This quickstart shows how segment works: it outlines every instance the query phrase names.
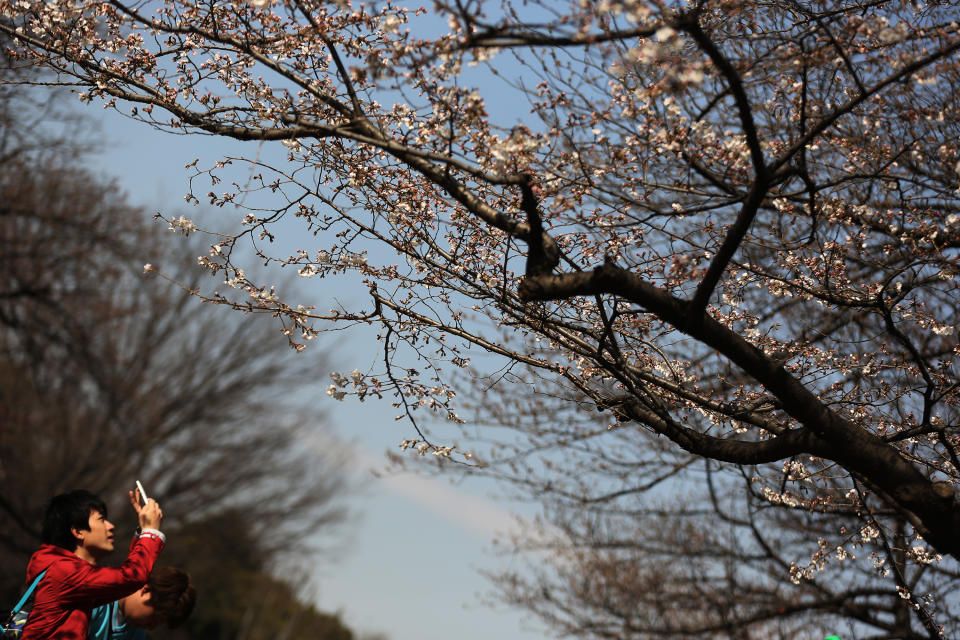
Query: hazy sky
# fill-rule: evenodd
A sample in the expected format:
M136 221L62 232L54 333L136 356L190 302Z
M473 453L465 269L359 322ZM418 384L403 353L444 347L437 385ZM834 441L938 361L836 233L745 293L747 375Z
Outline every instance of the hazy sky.
M486 640L490 638L536 640L552 637L540 626L513 609L483 607L479 597L491 587L476 570L501 566L504 561L491 551L494 535L514 527L513 515L501 504L489 499L490 486L476 479L454 485L441 478L403 474L376 478L368 471L385 467L384 452L411 435L409 426L393 421L396 411L387 401L338 402L325 396L327 378L318 381L317 397L339 436L353 443L357 470L369 481L352 504L359 517L350 530L350 540L336 558L321 558L311 570L318 605L323 610L340 612L348 626L361 633L384 633L389 640ZM103 151L92 158L94 169L118 178L134 204L145 205L148 214L199 215L202 210L188 208L183 198L188 186L184 166L200 155L201 165L237 148L212 137L165 135L111 112L87 107L83 112L102 125ZM375 352L363 337L339 332L334 366L343 372L368 365ZM257 145L247 142L242 150L256 154ZM337 294L348 298L352 292L342 291ZM310 348L323 348L323 344L313 343ZM220 215L237 215L225 210Z

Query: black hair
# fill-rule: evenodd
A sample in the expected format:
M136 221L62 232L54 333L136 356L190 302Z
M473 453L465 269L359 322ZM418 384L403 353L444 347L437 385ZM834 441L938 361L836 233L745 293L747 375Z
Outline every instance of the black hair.
M54 496L47 505L44 516L41 534L42 543L52 544L73 551L77 548L78 542L70 529L89 530L89 517L94 510L107 518L107 508L105 504L97 495L85 490L75 490L70 492Z

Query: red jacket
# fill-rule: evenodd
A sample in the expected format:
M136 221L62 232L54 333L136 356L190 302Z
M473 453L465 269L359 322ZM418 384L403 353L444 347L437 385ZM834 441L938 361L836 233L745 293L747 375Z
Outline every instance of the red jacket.
M19 640L86 640L91 609L128 596L145 584L164 543L158 536L144 535L134 540L126 560L121 567L98 566L90 564L66 549L45 543L32 556L27 569L28 584L43 570L47 571L36 590L32 609Z

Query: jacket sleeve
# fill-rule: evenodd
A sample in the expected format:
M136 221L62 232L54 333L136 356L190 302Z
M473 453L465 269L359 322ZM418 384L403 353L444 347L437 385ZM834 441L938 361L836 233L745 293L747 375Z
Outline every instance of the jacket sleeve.
M63 600L77 607L94 607L103 605L131 594L145 584L164 543L159 537L144 535L135 540L131 547L125 562L119 567L96 566L85 563L76 571L63 581L61 594Z

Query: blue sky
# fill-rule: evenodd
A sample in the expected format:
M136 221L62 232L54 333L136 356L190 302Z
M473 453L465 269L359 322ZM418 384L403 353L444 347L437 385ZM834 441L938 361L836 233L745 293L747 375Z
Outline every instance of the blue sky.
M478 572L479 568L494 569L506 561L492 553L494 537L517 526L512 511L521 507L491 500L493 485L478 478L452 485L443 478L408 473L374 476L372 472L386 467L384 452L411 435L409 426L394 421L396 410L386 401L334 401L324 393L328 378L320 377L315 390L333 430L352 447L356 471L365 480L363 490L350 502L358 517L349 530L349 539L335 556L319 557L316 565L308 568L314 600L323 610L340 612L348 626L361 633L383 633L388 640L445 640L454 634L459 640L486 640L491 637L536 640L554 637L533 620L513 609L486 607L479 599L491 586ZM146 212L202 218L204 209L188 207L182 198L187 191L187 173L183 166L197 157L213 162L226 153L237 153L241 145L201 136L177 136L161 133L111 112L88 108L82 111L101 126L102 151L93 157L95 171L117 178L133 204L144 205ZM338 332L338 345L334 352L334 366L343 372L368 365L375 354L368 335ZM354 291L325 291L325 297L351 298ZM243 143L242 151L257 153L256 143ZM322 438L305 446L323 446ZM326 348L315 342L310 348Z

